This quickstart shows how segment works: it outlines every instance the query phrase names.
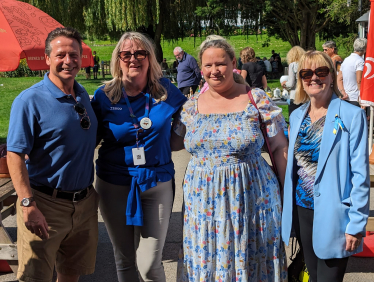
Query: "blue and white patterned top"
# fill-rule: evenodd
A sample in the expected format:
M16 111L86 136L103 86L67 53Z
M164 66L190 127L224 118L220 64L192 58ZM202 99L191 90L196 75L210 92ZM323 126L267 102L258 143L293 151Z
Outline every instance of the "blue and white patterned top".
M315 180L322 136L326 115L313 123L311 123L310 115L307 115L304 120L301 126L295 143L294 154L299 168L297 173L299 177L296 189L296 205L310 209L314 209L314 186Z

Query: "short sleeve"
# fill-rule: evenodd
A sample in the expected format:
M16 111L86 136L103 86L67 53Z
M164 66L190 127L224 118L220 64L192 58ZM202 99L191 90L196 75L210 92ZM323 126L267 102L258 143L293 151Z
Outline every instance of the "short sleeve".
M7 150L12 152L26 154L30 154L34 144L35 126L37 119L34 113L33 109L30 108L33 103L27 103L19 97L17 97L12 104L9 125L9 129L7 139Z
M359 71L363 71L364 67L364 60L359 60L356 65L356 72Z
M196 106L195 108L196 99L195 97L191 97L183 106L181 111L179 115L176 116L174 121L173 124L173 129L176 134L183 137L185 135L186 131L186 127L188 127L193 123L195 114L196 114Z
M268 137L274 137L279 131L283 131L287 127L286 123L282 114L282 109L277 106L266 94L263 90L257 88L252 90L252 95L260 112L263 121L266 125Z
M94 96L91 101L91 105L93 109L95 114L98 121L98 125L97 136L101 137L103 134L103 129L104 131L103 124L103 120L101 108L101 100L103 95L106 96L104 92L103 93L104 86L102 86L95 91Z

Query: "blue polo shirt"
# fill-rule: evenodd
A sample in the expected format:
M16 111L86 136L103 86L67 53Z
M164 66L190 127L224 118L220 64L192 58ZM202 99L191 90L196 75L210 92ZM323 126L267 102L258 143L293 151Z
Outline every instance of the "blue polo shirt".
M156 103L155 99L150 99L150 104L149 117L152 122L152 127L139 134L139 146L144 147L146 164L139 166L134 166L133 162L132 149L136 147L136 131L128 107L123 96L118 103L112 104L103 90L104 86L97 89L91 103L96 114L99 124L98 135L103 138L103 141L96 164L97 175L103 180L112 184L131 186L131 190L128 200L128 211L127 224L142 225L142 215L140 199L140 193L157 185L157 182L165 182L171 180L174 175L174 166L171 159L171 149L170 145L172 116L179 110L186 100L183 94L168 79L162 78L160 81L167 91L168 95L167 100ZM145 115L146 96L140 94L134 98L130 97L131 106L136 117L139 122Z
M195 58L185 52L184 51L184 55L177 68L177 76L178 88L187 87L189 87L195 85L199 85L199 84L201 80L201 74L200 69Z
M24 91L16 98L12 104L7 142L7 150L12 152L28 154L29 158L26 162L30 183L37 186L46 186L60 189L64 191L74 191L83 189L92 184L94 177L93 159L96 142L97 120L91 106L89 97L85 89L75 81L74 88L77 100L81 102L86 109L91 125L89 129L83 129L80 125L81 116L73 109L76 102L72 96L65 94L54 84L50 80L47 73L42 81Z

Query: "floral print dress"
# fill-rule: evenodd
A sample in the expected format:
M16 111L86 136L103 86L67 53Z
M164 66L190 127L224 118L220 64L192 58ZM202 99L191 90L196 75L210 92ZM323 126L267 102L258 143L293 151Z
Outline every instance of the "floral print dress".
M185 127L179 125L174 128L176 133L185 137L185 147L192 155L186 171L183 187L185 204L183 236L183 248L178 265L178 281L203 282L217 281L222 282L245 281L261 282L287 281L287 266L284 246L281 239L281 202L278 183L274 173L261 155L261 150L264 140L259 127L258 110L249 102L244 111L224 114L200 114L197 109L198 96L186 102L181 113L180 121ZM275 136L279 130L284 130L285 123L280 109L259 89L252 89L252 94L266 124L269 137Z

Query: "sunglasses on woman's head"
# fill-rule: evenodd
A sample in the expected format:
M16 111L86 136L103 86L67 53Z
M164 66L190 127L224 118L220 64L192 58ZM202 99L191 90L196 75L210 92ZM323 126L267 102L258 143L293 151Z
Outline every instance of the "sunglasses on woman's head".
M314 71L310 69L304 69L300 70L299 74L301 79L311 79L315 73L319 78L322 78L327 77L332 70L326 66L322 66L315 69Z
M138 50L133 53L132 53L129 51L123 51L119 52L119 57L123 62L127 62L130 61L131 58L134 54L135 59L139 61L141 61L145 59L147 57L148 53L147 51L143 50Z
M74 109L79 115L83 116L80 121L80 125L82 128L83 129L89 129L91 124L90 120L87 114L87 112L85 108L82 103L78 102L74 105Z

